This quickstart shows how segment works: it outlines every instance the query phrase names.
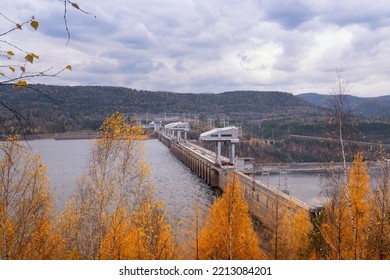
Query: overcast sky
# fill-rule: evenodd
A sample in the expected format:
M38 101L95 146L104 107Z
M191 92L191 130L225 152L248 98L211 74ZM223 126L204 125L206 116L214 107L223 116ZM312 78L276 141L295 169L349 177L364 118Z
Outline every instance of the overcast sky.
M341 68L343 78L350 82L353 93L359 96L377 96L390 94L390 2L386 0L365 1L361 0L263 0L74 0L82 8L96 16L88 16L69 7L68 18L71 39L68 45L63 16L63 4L57 0L13 0L1 5L0 11L14 22L21 22L34 15L40 24L38 31L34 32L29 28L1 37L24 49L40 55L39 61L34 62L34 67L41 69L53 66L56 70L71 63L74 71L61 73L61 77L38 81L50 84L69 85L104 85L121 86L139 89L197 93L204 92L219 92L235 90L269 90L286 91L295 94L307 92L329 93L335 81L336 69ZM0 34L13 25L0 16Z

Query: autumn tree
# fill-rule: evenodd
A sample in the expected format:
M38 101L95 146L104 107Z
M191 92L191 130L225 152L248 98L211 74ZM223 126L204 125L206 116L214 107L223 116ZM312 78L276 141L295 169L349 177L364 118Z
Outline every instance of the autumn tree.
M201 229L203 228L205 221L205 211L200 207L198 198L196 200L193 207L192 212L187 222L184 227L183 239L182 254L185 259L189 259L200 260L200 239Z
M32 155L22 143L17 141L17 137L13 137L1 144L2 152L0 160L0 259L49 259L58 257L55 253L57 247L57 243L53 238L52 208L53 202L53 196L49 188L46 173L46 169L41 160L39 155Z
M225 191L221 197L216 199L209 211L204 228L201 231L199 239L199 255L201 259L224 259L228 260L239 259L264 259L265 256L259 247L259 240L253 228L252 222L249 214L248 205L244 199L238 178L234 174L230 178Z
M309 213L303 209L289 209L285 208L278 213L278 221L272 229L271 247L271 256L275 259L308 259L310 256L310 239L309 234L312 229L312 225L310 221Z
M371 214L369 203L370 197L370 191L369 176L366 164L363 159L363 153L359 151L355 155L355 157L346 179L347 185L340 187L337 185L328 192L329 196L329 200L325 206L325 220L321 227L324 238L328 246L328 258L333 259L362 259L366 258L367 248L367 241L369 237L372 222L370 218Z
M67 251L70 257L86 259L102 259L102 244L103 240L107 233L110 226L115 228L119 221L128 217L150 196L153 189L148 176L149 168L142 158L142 142L137 140L142 132L142 128L133 121L127 122L122 114L114 113L104 121L99 130L99 139L96 140L91 149L91 158L88 171L79 179L77 188L71 200L66 207L62 216L62 229L64 237L68 246Z
M367 259L377 259L384 260L390 258L390 165L389 159L382 158L378 164L379 175L377 179L377 183L373 189L373 193L371 202L372 212L372 232L370 237L367 241L368 245Z
M338 259L355 258L349 254L352 252L343 245L350 242L356 250L359 242L359 221L356 221L356 196L349 180L352 174L348 174L347 148L346 141L348 132L351 132L352 122L350 116L351 115L347 105L347 98L351 91L351 87L348 81L344 80L341 75L341 69L337 70L336 82L331 94L331 107L329 111L329 125L332 127L330 135L332 139L336 138L338 141L338 146L334 148L336 156L340 158L341 168L334 168L334 162L331 162L329 170L331 174L328 188L326 190L329 200L328 204L325 208L327 220L324 225L324 231L331 235L323 234L329 239L326 241L332 253L329 257ZM352 234L348 234L348 229L351 229ZM355 257L358 257L356 251Z
M153 260L170 260L178 258L178 249L174 235L171 226L167 220L165 211L162 203L151 196L142 201L132 213L129 218L130 224L128 227L128 231L125 231L123 246L121 246L121 254L120 259ZM107 237L112 240L113 234L109 233ZM110 248L113 246L107 246Z

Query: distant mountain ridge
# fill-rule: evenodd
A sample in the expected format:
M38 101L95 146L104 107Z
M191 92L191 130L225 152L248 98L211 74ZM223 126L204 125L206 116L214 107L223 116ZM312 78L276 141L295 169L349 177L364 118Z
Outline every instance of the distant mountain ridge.
M195 113L204 118L224 115L237 122L244 122L252 119L256 120L274 118L315 115L322 113L317 107L290 93L271 91L236 91L213 94L198 94L137 90L129 88L96 86L62 86L34 85L32 90L27 88L15 89L9 86L0 86L0 98L3 103L23 114L34 127L44 127L48 132L55 131L69 131L83 129L96 129L105 118L116 111L129 115L173 113L179 114ZM0 116L5 122L13 116Z
M349 95L345 98L346 106L353 114L367 117L386 118L390 119L390 95L383 96L377 97L360 97ZM331 104L332 96L328 95L313 93L305 93L297 95L300 98L316 106L326 108L330 108Z
M94 86L58 86L39 85L32 87L45 93L48 97L28 88L16 89L5 87L0 87L0 96L7 102L17 107L47 105L56 100L55 104L58 109L62 107L73 111L77 109L86 113L106 112L107 115L116 110L128 113L162 113L166 112L179 113L203 113L212 114L243 115L254 114L259 115L299 113L303 110L316 111L316 107L290 93L273 91L236 91L213 94L200 94L137 90L128 88L116 87Z

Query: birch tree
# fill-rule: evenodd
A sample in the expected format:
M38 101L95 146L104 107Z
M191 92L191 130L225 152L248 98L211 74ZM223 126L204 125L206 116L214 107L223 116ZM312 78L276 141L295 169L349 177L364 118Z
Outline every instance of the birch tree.
M107 233L109 228L116 225L118 221L131 214L150 195L153 190L149 177L150 167L142 160L142 141L137 141L142 131L141 127L133 121L127 122L122 114L115 113L104 121L99 130L99 139L95 141L91 149L91 158L88 171L79 179L76 191L64 211L62 218L62 229L64 237L68 245L67 252L71 255L84 259L102 259L102 242Z
M179 255L178 249L171 225L168 222L166 213L164 210L163 204L152 197L149 197L143 201L131 215L131 226L130 231L127 236L128 244L125 248L126 252L125 259L150 260L168 260L177 259Z
M13 137L1 144L2 151L0 161L0 259L48 259L55 258L54 253L56 246L52 237L53 227L52 217L53 196L50 190L46 174L46 169L41 160L39 155L32 155L22 143L17 141L18 137Z
M336 83L332 90L329 124L334 128L331 132L331 137L338 139L339 145L335 147L335 151L339 150L339 154L335 155L340 158L341 166L340 170L331 165L330 173L331 173L329 185L326 191L329 199L329 203L326 207L327 215L329 223L324 224L325 231L333 232L332 237L326 236L334 241L326 240L333 253L332 258L340 259L341 258L349 258L352 256L347 256L343 245L347 239L352 238L351 242L356 245L358 242L358 233L356 217L354 214L353 198L351 193L352 189L348 187L348 168L346 144L347 128L351 126L350 113L347 107L346 101L347 97L351 92L351 87L348 81L344 80L341 75L341 71L339 68L336 73ZM353 235L345 235L347 228L351 228Z

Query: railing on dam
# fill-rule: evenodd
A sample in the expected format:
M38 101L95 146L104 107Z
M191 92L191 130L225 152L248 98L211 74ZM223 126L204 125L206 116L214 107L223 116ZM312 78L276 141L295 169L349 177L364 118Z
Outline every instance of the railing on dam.
M311 206L306 203L291 196L280 190L271 187L256 180L255 180L248 176L239 172L237 172L241 182L242 183L247 184L245 185L253 184L255 188L261 190L259 189L265 190L270 193L274 193L282 202L284 201L288 201L289 202L285 204L292 204L309 212L316 211L317 211L316 208Z
M239 178L241 186L250 209L251 214L259 220L269 224L272 223L272 217L276 212L280 212L286 210L291 211L306 210L311 217L321 210L317 207L313 207L275 188L273 188L253 179L253 178L237 171L234 166L217 166L214 164L215 160L215 153L189 142L181 142L173 141L169 138L160 134L159 138L166 146L170 148L171 152L209 185L225 190L230 176L234 174Z

